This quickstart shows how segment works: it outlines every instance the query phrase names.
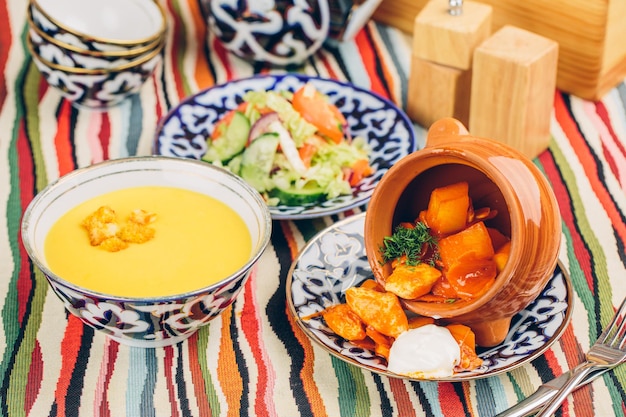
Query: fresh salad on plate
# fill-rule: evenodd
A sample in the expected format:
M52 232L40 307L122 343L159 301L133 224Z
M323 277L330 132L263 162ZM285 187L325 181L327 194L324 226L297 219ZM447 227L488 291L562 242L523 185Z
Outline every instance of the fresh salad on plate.
M201 159L226 168L240 176L264 196L269 205L303 206L317 203L352 193L352 187L374 172L369 160L370 149L365 138L351 136L345 116L309 81L293 92L284 90L250 91L245 94L242 102L219 119L207 140L207 150Z

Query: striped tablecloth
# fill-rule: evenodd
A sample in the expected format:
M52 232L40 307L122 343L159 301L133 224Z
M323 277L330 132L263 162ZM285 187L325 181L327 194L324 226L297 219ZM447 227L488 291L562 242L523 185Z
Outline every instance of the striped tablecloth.
M598 102L590 102L555 91L551 147L534 160L551 182L561 206L563 242L561 260L574 285L573 318L562 337L543 356L508 373L464 383L411 382L379 376L340 361L309 341L288 314L284 285L291 262L309 239L332 223L359 210L313 220L275 221L271 244L245 288L231 308L183 344L160 349L131 348L112 342L66 313L40 272L31 265L19 238L20 218L27 204L46 184L74 169L106 159L150 153L155 129L160 118L183 98L213 84L270 70L261 66L252 66L232 56L209 36L195 0L167 0L165 4L170 26L163 64L136 97L107 112L76 110L43 80L26 50L26 1L0 0L0 219L0 416L493 416L531 393L542 383L576 365L626 293L626 85L620 85ZM411 42L397 30L370 22L353 41L326 47L304 65L289 70L349 81L405 106ZM625 412L626 368L619 368L572 395L561 415L568 416L622 416ZM415 126L421 141L425 130Z

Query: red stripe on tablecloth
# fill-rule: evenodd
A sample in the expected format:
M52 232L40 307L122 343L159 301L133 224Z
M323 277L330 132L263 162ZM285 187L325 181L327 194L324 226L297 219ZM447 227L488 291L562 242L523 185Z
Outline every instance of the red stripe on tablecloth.
M465 415L465 410L464 410L462 402L454 388L453 383L448 382L446 383L440 383L438 386L439 395L441 410L443 416L460 416Z
M338 74L335 72L334 67L329 59L327 54L319 54L319 58L322 64L326 70L328 74L328 78L334 79L338 79Z
M31 361L27 378L26 390L24 398L24 410L27 415L29 415L32 407L38 395L41 388L43 373L43 359L40 345L38 340L35 340L33 350L31 354Z
M591 260L582 237L578 230L572 209L572 202L567 187L563 182L558 168L554 160L549 152L544 152L539 155L539 159L547 176L550 180L556 199L559 203L560 214L570 233L573 250L578 263L585 274L588 286L594 295L596 290L594 286L591 272ZM586 150L587 147L576 126L560 94L557 94L555 99L554 110L555 117L574 148L581 147ZM579 149L577 153L582 165L591 164L595 165L589 153L582 153Z
M561 95L557 93L557 98L555 101L555 115L559 123L570 141L571 145L579 160L587 178L590 183L593 190L611 222L616 233L622 242L626 242L626 226L613 200L611 195L599 175L599 171L598 166L589 149L585 139L580 133L571 115L566 108Z
M290 227L291 223L289 222L280 222L281 228L290 251L291 259L294 260L298 255L300 250L294 236Z
M69 314L67 324L61 346L62 357L61 358L61 367L55 393L55 401L57 405L57 415L62 416L66 416L66 405L68 389L70 384L72 374L75 368L76 363L81 344L82 335L84 330L83 324L76 316Z
M616 158L619 158L621 163L626 157L626 149L617 136L615 130L614 130L607 110L603 102L596 102L595 107L596 113L606 128L611 140L611 144L618 153L618 155L613 155L608 152L605 152L605 157L614 175L621 181L623 179L620 175ZM622 188L626 187L626 184L621 184ZM625 167L621 165L623 169Z
M75 166L73 158L73 148L71 138L71 132L73 128L71 124L71 115L72 107L69 101L64 100L61 104L58 115L57 122L57 131L54 140L57 156L59 171L59 175L62 176L70 172L75 169Z
M188 340L188 351L190 359L189 362L195 401L198 407L200 413L200 417L211 417L212 413L209 404L209 400L206 394L206 386L199 360L197 359L199 355L198 348L198 334L196 331Z
M388 99L389 95L385 87L381 82L379 76L379 70L380 60L377 55L376 51L374 47L375 46L369 34L369 30L360 30L355 37L355 42L358 48L363 63L369 76L370 82L370 90Z
M252 272L250 277L245 285L244 298L244 303L241 316L241 324L243 332L247 340L251 347L252 354L257 368L257 381L256 385L258 394L255 397L255 405L254 403L255 416L259 417L273 415L277 415L272 398L272 394L275 387L272 369L268 367L269 363L262 340L261 321L261 317L259 317L259 307L255 299L256 277L256 267Z
M151 78L155 94L154 93L155 103L155 109L157 124L161 119L163 112L162 107L161 94L164 92L160 88L161 84L158 81L157 77L153 74Z
M101 123L98 137L100 142L103 154L102 153L103 160L109 160L109 147L111 135L111 131L110 120L108 112L102 112Z
M569 370L580 363L584 358L579 354L586 349L580 346L575 336L571 323L566 329L559 341L560 346L567 360ZM581 415L593 415L592 394L592 387L588 385L576 391L573 396L574 406L576 410L576 414L581 413ZM557 367L556 363L556 359L552 353L551 349L546 355L549 364L555 375L560 375L564 370Z
M45 94L49 87L49 84L42 78L38 85L38 102L41 102L41 100ZM67 102L67 100L60 100L63 102Z
M395 87L400 81L397 76L397 71L393 67L395 64L392 59L387 59L390 54L388 44L378 36L373 36L378 33L378 32L374 23L370 22L367 27L376 51L375 55L379 58L377 61L380 67L380 74L381 80L384 84L387 98L399 105L402 103L400 88ZM400 98L395 95L400 93ZM380 57L386 57L384 59Z
M18 164L20 183L19 182L22 214L34 196L34 162L32 158L32 150L27 136L25 122L21 121L18 129L16 142L18 158ZM17 310L18 311L17 318L20 327L27 312L28 300L32 287L32 279L29 258L22 243L21 236L18 231L18 235L20 258L20 268L16 284L18 301Z
M233 72L228 55L230 53L222 44L217 37L209 37L209 40L213 40L210 43L210 49L217 55L218 59L217 61L221 63L225 72L226 80L233 80Z
M12 34L11 27L11 22L9 18L7 7L8 1L4 1L0 3L0 21L4 27L0 32L0 45L5 46L0 49L0 109L3 105L7 94L6 76L4 74L6 68L6 64L8 60L9 52L11 48L9 45L12 45L11 38Z
M101 366L98 382L98 391L96 394L96 405L97 415L100 417L113 417L110 408L108 398L108 391L111 379L114 369L119 350L119 346L117 342L114 342L107 337L104 352L105 354Z
M174 362L174 350L172 346L165 346L164 349L164 370L166 379L166 383L170 406L170 417L178 417L179 413L178 409L176 405L177 404L176 385L175 377L173 372Z
M416 417L415 409L408 394L407 389L404 380L397 378L389 378L389 385L391 389L391 392L394 398L398 413L399 416L408 417Z

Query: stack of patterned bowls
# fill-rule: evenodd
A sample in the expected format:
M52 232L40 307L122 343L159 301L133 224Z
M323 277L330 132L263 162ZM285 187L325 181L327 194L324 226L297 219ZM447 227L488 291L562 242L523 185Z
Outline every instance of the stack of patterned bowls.
M50 85L59 89L62 95L78 108L105 109L119 104L130 96L138 92L144 83L153 73L162 60L161 53L164 46L167 24L164 10L157 0L29 0L27 13L29 28L27 43L36 66Z

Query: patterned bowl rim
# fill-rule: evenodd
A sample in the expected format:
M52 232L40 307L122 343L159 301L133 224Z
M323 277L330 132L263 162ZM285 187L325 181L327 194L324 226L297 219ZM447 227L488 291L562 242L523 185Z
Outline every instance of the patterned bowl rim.
M158 45L164 43L164 35L160 36L149 43L138 47L124 50L102 51L98 51L81 48L75 45L72 45L55 38L51 36L43 30L33 21L31 9L29 6L26 14L28 27L33 30L48 43L53 44L59 47L77 53L97 57L113 57L117 58L132 57L136 57L152 50L158 47Z
M43 57L34 50L34 46L29 35L26 38L27 48L33 57L40 61L41 64L51 69L67 73L81 75L106 75L112 73L117 73L131 70L139 67L148 62L160 54L164 47L165 42L161 42L156 48L149 53L136 59L117 67L94 69L71 67L51 62Z
M410 148L407 152L409 154L417 150L418 144L416 133L413 123L408 116L399 106L389 99L377 93L365 88L357 86L349 82L318 76L309 75L300 73L287 72L285 73L256 74L248 77L238 78L213 85L186 97L168 111L158 122L153 139L153 145L152 153L158 156L159 152L157 146L159 139L164 127L171 118L178 112L181 106L192 104L199 97L210 92L212 89L224 89L229 83L238 82L245 82L258 80L271 79L279 81L285 78L290 77L296 78L303 84L310 80L334 84L346 89L352 90L372 96L390 108L394 109L400 120L410 128L407 131ZM335 214L366 204L371 196L371 191L368 196L341 206L331 208L314 213L282 214L270 207L273 219L278 220L292 220L318 218L323 216Z
M107 160L76 169L52 182L39 192L27 207L22 218L27 220L39 199L52 191L59 182L70 183L80 183L79 179L83 172L119 164L125 164L138 162L159 163L157 162L192 164L203 170L213 170L228 177L237 185L241 187L248 197L252 199L261 209L262 216L259 220L262 233L254 251L245 263L235 272L212 284L193 290L182 293L167 295L143 297L123 296L118 296L89 289L70 282L58 276L45 265L31 258L32 262L43 272L47 279L72 290L88 296L109 301L142 305L160 303L166 303L203 295L232 282L248 274L254 269L270 242L272 231L272 220L266 205L259 194L246 182L238 176L222 168L206 164L195 160L161 156L134 156ZM27 236L28 223L22 220L21 229L22 240L29 257L34 250Z
M94 36L75 30L62 23L50 16L50 14L44 10L38 2L38 0L28 0L29 7L33 7L48 20L62 30L72 34L82 39L95 42L121 46L139 46L153 41L162 37L167 29L167 19L164 8L159 1L147 0L151 3L154 3L158 10L161 17L161 23L159 28L155 34L144 38L133 40L126 40L112 39Z
M461 382L486 378L509 372L538 358L563 335L573 315L573 305L574 293L571 278L559 259L554 272L560 271L563 277L567 302L567 310L558 328L550 338L541 346L526 356L498 369L483 373L458 373L446 378L428 379L415 378L390 372L386 369L373 367L346 356L328 346L319 339L303 321L297 312L292 295L293 275L304 253L315 244L327 233L335 229L339 229L353 222L364 221L366 213L362 212L345 218L323 229L309 239L293 261L287 275L286 286L287 309L298 326L306 335L311 340L318 346L335 357L345 362L380 375L417 382ZM546 286L550 284L555 275L551 279ZM544 289L539 295L543 294ZM491 350L495 348L487 348Z

